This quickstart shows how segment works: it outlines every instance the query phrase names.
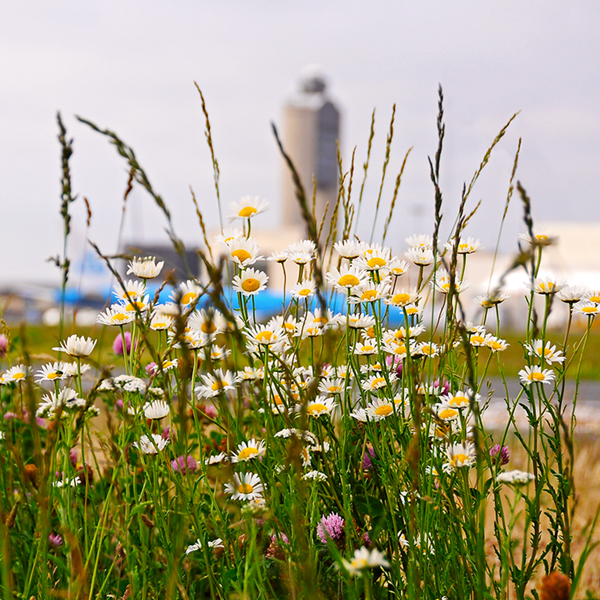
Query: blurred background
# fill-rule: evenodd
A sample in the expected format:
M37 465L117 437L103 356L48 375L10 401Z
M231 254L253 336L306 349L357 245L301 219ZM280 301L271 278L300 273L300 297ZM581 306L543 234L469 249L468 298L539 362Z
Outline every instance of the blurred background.
M68 253L73 262L71 284L90 289L106 285L107 274L86 247L86 238L95 242L108 255L116 252L128 168L107 140L76 120L75 114L113 131L134 148L156 191L161 194L172 212L175 231L193 249L202 239L190 193L192 185L211 232L219 228L209 149L204 138L205 122L194 80L203 91L211 120L215 151L220 165L223 207L247 194L269 200L271 209L255 219L262 232L276 231L282 224L283 167L270 124L283 128L285 107L297 96L306 65L318 65L329 97L340 113L340 142L346 171L355 146L355 187L361 182L372 112L376 110L371 164L357 236L370 237L392 107L396 103L395 135L375 238L380 238L397 174L407 151L411 148L388 241L396 253L405 252L405 238L413 233L432 233L433 197L427 157L436 154L438 85L444 89L446 136L441 173L445 204L443 230L450 231L464 181L468 183L493 139L514 113L521 111L494 152L469 201L468 211L481 199L483 204L467 231L493 253L519 138L523 139L517 176L532 198L535 223L564 240L555 259L556 269L577 282L600 286L597 264L600 214L597 183L600 160L600 73L596 63L600 52L600 4L594 1L562 2L548 0L491 2L470 0L406 2L396 0L283 2L274 0L180 1L34 2L3 3L0 18L0 202L2 217L0 287L5 297L36 296L58 288L61 272L46 259L62 252L63 226L60 214L60 151L56 113L60 111L73 143L72 180L78 199L72 206L73 221ZM136 187L129 198L123 232L123 245L151 246L168 243L163 216L146 192ZM521 202L515 193L499 248L507 255L516 250L518 233L523 231ZM91 227L86 231L85 195L92 210Z

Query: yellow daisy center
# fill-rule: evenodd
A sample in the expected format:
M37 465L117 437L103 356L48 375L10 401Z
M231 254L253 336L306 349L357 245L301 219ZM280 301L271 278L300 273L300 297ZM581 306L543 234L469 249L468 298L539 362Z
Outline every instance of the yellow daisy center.
M372 387L377 388L384 386L386 382L385 383L385 378L381 377L377 377L379 378L375 378L372 383Z
M589 301L596 303L600 303L600 296L598 295L593 295L588 298Z
M23 372L19 372L13 375L13 380L17 381L25 378L25 374Z
M61 375L59 373L55 372L51 372L47 374L46 378L50 380L52 380L60 378Z
M450 462L452 466L460 466L464 464L468 461L468 456L464 454L460 453L455 455Z
M471 343L474 344L482 344L484 341L484 337L479 335L473 335L471 339Z
M262 343L269 342L272 340L273 336L274 335L272 331L266 330L267 331L262 331L258 333L255 337L257 341Z
M450 408L443 409L445 410L440 411L439 416L442 419L449 419L454 417L458 415L458 411L455 410Z
M333 385L328 388L328 392L331 393L341 393L342 389L341 387L336 385Z
M355 275L351 274L347 274L340 277L338 284L343 287L350 287L358 285L360 281Z
M459 244L458 249L459 252L468 252L471 248L472 247L468 244Z
M156 322L153 324L153 328L156 329L163 329L167 327L167 323L165 322Z
M581 309L581 312L587 314L596 314L598 311L599 310L595 307L591 306L586 306Z
M327 318L323 317L315 317L313 320L314 323L318 324L323 325L327 324L328 321Z
M216 325L211 321L206 321L201 324L201 331L206 334L210 334L214 333L217 329Z
M529 374L529 379L535 381L542 381L546 378L542 372L537 372L537 371Z
M395 295L394 295L391 301L395 304L405 304L409 302L410 302L410 295L405 293L399 293Z
M386 416L390 415L393 411L393 410L392 406L388 404L384 404L377 407L376 411L375 409L375 414L379 416Z
M305 297L311 294L312 291L311 288L304 288L300 290L299 289L298 295L304 297Z
M364 352L372 352L376 349L372 346L368 345L363 345L362 350Z
M319 414L323 412L328 412L327 408L324 404L320 403L314 403L307 407L307 412L310 414Z
M238 455L239 460L246 460L255 456L259 453L258 449L253 447L248 447L241 450Z
M126 315L122 313L117 313L111 317L111 322L120 322L124 321L128 319L127 315Z
M218 391L224 388L223 383L222 381L217 381L212 384L211 389L214 391Z
M254 292L258 290L260 286L260 282L257 279L250 277L243 281L241 285L242 289L246 292Z
M377 269L382 267L385 266L386 262L383 258L379 257L373 257L367 261L367 265L371 268L373 268Z
M286 322L283 324L283 328L284 328L286 332L291 333L295 331L295 328L293 324L288 322Z
M182 296L181 303L184 304L188 304L195 300L197 296L197 294L193 292L188 292Z
M539 234L540 235L535 235L535 237L539 242L543 242L548 240L548 236L547 235Z
M242 263L246 261L252 257L252 256L249 252L244 249L237 249L230 253L232 257L236 258Z
M239 485L237 489L238 493L243 494L251 494L253 491L253 487L251 484L247 483L243 483Z
M449 404L452 406L459 406L468 405L469 401L468 400L465 396L456 396L450 400Z
M241 209L238 216L248 218L254 215L257 211L257 209L251 206L248 206Z
M400 343L400 344L397 345L394 352L397 354L406 354L406 347L405 345Z
M377 291L375 290L367 290L362 294L361 299L363 301L368 301L372 300L377 297Z
M132 302L126 305L125 310L129 312L132 312L136 310L136 309L141 310L145 307L144 303L140 301L135 301L137 302Z
M489 347L493 350L499 350L502 348L502 344L500 342L496 341L493 341L489 343Z

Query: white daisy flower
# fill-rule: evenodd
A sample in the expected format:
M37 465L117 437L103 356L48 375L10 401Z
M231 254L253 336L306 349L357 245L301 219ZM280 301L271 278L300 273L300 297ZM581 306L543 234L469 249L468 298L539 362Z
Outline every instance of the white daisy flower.
M347 239L349 240L346 240L334 243L334 248L339 255L344 258L351 260L359 257L366 248L364 243L359 241Z
M266 486L261 481L259 475L252 473L247 473L239 475L235 472L233 483L226 483L224 486L225 493L230 494L233 500L240 500L249 501L261 499Z
M532 383L537 383L550 384L555 380L556 376L552 370L548 369L543 369L538 366L529 367L527 366L518 373L520 378L522 385L528 386Z
M414 235L410 237L405 239L405 241L409 247L413 248L426 249L431 249L433 245L433 241L431 236L427 235L419 234L421 235Z
M369 550L364 546L354 551L354 557L349 561L343 559L342 564L349 574L360 576L362 570L378 567L388 568L390 566L388 562L380 551L376 549Z
M305 481L310 480L321 482L328 480L327 475L317 470L311 470L302 475L301 479Z
M141 299L146 294L146 287L143 282L131 280L127 280L117 284L113 287L113 293L120 303L124 304Z
M228 371L224 371L221 369L217 369L213 375L211 374L202 375L202 379L205 385L196 386L195 390L198 394L198 398L207 398L214 397L222 393L229 391L233 391L238 381L238 375Z
M244 236L243 232L237 228L225 228L221 234L215 236L215 242L220 245L225 246L229 246L229 244L235 240L242 239Z
M586 297L586 289L582 287L578 286L565 286L557 295L558 299L567 304L573 305L581 300Z
M240 292L246 296L254 295L266 288L266 285L269 278L264 272L256 270L252 268L248 268L240 275L233 277L232 286L236 292Z
M181 282L178 288L171 295L171 299L176 306L179 304L183 307L186 307L194 303L203 293L202 287L196 282L192 280L188 280L185 282Z
M318 396L306 406L306 411L309 416L315 417L319 417L322 415L331 415L337 404L333 398L327 398L323 396ZM297 406L295 410L299 411L301 410L301 406Z
M270 205L266 200L262 200L257 196L254 197L250 196L244 196L239 201L230 203L231 216L229 218L230 222L238 219L251 218L256 215L266 211Z
M293 298L298 299L308 298L314 294L316 290L315 284L310 280L306 280L296 284L290 291Z
M36 373L36 383L40 383L43 381L48 381L52 382L64 378L63 363L54 362L56 363L49 363L41 367Z
M531 345L527 344L524 345L530 356L534 356L538 358L543 358L548 364L552 364L556 362L561 363L565 361L565 357L560 350L557 350L555 345L552 345L550 341L544 344L543 340L537 339L532 341Z
M402 276L408 271L410 267L409 263L397 257L393 257L387 265L390 275L396 278Z
M506 350L509 345L506 341L499 338L491 334L487 334L485 337L485 345L493 352L497 352Z
M156 278L160 273L164 265L163 261L157 263L155 257L147 257L143 258L134 258L129 264L127 274L133 274L138 277L144 279L149 279Z
M97 342L91 338L83 336L72 335L61 343L60 347L53 348L54 351L63 352L71 356L79 358L90 356Z
M333 285L336 290L345 293L359 285L367 282L367 277L364 271L361 270L354 266L346 266L339 269L334 269L326 274L326 280Z
M155 420L159 420L165 417L169 414L170 410L168 405L165 401L161 400L155 400L151 402L146 402L143 407L144 414L147 419Z
M444 269L434 275L434 279L431 281L431 285L436 290L444 294L448 294L450 292L451 282L451 277ZM454 289L455 293L460 293L469 287L469 283L455 278L454 285Z
M534 280L533 284L530 282L528 282L528 287L538 294L545 295L549 295L554 294L560 291L563 286L562 284L557 282L554 278L550 277L539 277Z
M159 434L150 434L152 436L142 435L139 441L133 443L134 448L140 449L142 453L152 455L162 451L169 444L170 440L164 438Z
M245 462L258 458L264 455L266 451L265 441L253 438L247 442L243 442L239 444L236 450L236 454L232 455L231 461L232 463Z
M470 442L465 442L461 444L454 444L447 448L447 452L448 462L443 465L444 470L447 472L451 472L455 469L465 467L470 467L474 465L476 461L475 446Z
M489 292L485 294L476 296L474 299L474 302L487 309L492 308L510 298L510 295L497 291Z
M600 311L600 306L594 302L589 301L585 300L582 300L573 305L573 312L576 314L580 314L584 315L588 317L595 317Z
M257 260L261 260L263 257L259 255L260 249L258 243L252 238L247 239L243 238L239 238L234 240L228 244L228 252L230 257L235 263L244 268L255 263Z
M106 309L106 311L98 316L96 321L101 324L111 326L121 326L132 322L135 318L135 313L125 310L125 306L122 304L113 304L112 306Z
M433 251L429 248L414 248L414 247L405 252L406 257L417 266L422 267L430 265L433 263L434 259Z
M546 246L554 244L558 238L555 236L551 236L544 234L535 234L532 236L526 233L527 234L519 234L519 238L534 246Z

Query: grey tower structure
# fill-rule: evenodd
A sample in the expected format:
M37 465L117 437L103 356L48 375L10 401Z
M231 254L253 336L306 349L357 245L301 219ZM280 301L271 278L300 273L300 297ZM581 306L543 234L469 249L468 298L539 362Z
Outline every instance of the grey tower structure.
M329 202L328 214L330 217L337 199L338 187L338 169L337 146L340 130L340 112L326 94L326 81L320 70L314 67L306 67L302 73L299 90L286 104L284 111L283 144L295 165L311 206L313 191L313 176L316 181L316 206L317 226L321 224L327 202ZM297 228L303 225L294 184L287 165L284 165L283 183L282 219L284 228ZM324 225L324 236L328 236L329 224Z

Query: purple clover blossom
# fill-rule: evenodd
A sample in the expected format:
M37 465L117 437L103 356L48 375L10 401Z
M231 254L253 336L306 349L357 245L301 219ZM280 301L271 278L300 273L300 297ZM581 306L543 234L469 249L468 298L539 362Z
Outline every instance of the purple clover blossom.
M49 536L49 544L55 548L62 546L63 542L63 540L59 533L50 533Z
M503 466L507 464L510 460L510 449L506 446L501 447L498 443L490 448L489 452L491 457L493 461L499 460L499 464ZM497 458L499 454L499 459Z
M8 339L6 335L4 334L0 334L0 358L4 358L7 355L8 351Z
M195 472L197 469L197 462L191 455L185 456L182 455L172 461L172 467L174 472L180 472L184 475Z
M375 456L375 450L371 447L367 447L365 452L363 456L362 465L363 470L373 470L373 464L372 460Z
M317 535L322 543L326 544L328 538L334 541L342 541L344 534L344 529L345 521L338 513L332 513L326 517L323 516L317 528Z
M157 367L156 363L152 361L153 362L148 363L145 368L146 373L150 376L155 373Z
M434 388L438 388L435 392L444 395L448 394L448 393L450 389L449 383L446 381L439 382L441 381L439 379L434 382Z
M403 367L401 358L397 356L388 356L386 361L388 368L395 370L395 371L400 379L402 375L402 369Z
M113 350L117 356L121 356L123 353L123 339L120 333L115 338L113 345ZM124 337L126 345L127 354L129 355L131 352L132 342L131 333L128 331L124 333Z

